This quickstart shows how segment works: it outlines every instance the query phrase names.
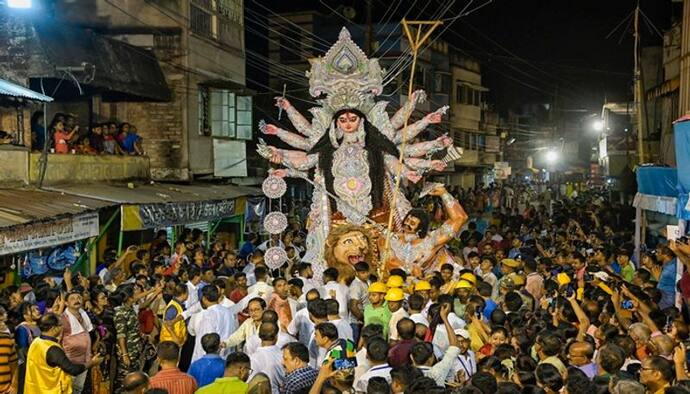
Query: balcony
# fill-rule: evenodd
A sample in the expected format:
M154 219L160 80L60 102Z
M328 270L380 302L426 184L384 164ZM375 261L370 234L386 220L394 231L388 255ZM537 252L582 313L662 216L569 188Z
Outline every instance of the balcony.
M61 154L47 154L47 165L43 183L45 185L64 183L120 182L134 180L148 180L150 175L149 157L137 156L91 155ZM41 154L37 152L29 152L28 148L5 145L0 147L0 159L3 164L0 174L0 185L7 186L14 186L22 184L37 184L40 174L40 162Z
M64 182L75 183L83 183L140 180L148 180L150 167L148 157L138 156L94 155L48 154L48 163L44 179L44 184L55 184ZM37 182L39 175L40 164L39 166L40 153L30 153L29 162L29 179L31 183Z

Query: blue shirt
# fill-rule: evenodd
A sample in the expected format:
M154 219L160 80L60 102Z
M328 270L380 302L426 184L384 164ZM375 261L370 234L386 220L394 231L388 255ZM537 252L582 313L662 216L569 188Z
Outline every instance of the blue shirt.
M658 282L657 287L662 293L662 298L659 304L660 309L664 309L675 305L676 277L677 263L677 259L675 258L662 267L662 271Z
M213 383L215 379L223 377L225 368L225 360L217 354L206 354L201 358L193 362L188 370L188 374L192 376L196 381L199 388Z
M136 134L128 133L127 135L122 142L122 147L125 151L130 152L130 153L135 152L134 146L137 141L139 141L140 137Z
M492 299L488 299L486 300L485 301L485 306L483 312L484 316L487 320L491 320L491 315L493 312L498 306Z

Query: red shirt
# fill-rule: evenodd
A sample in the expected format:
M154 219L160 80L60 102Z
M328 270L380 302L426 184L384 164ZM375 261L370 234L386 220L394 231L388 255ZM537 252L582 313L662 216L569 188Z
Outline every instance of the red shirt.
M187 374L182 372L177 368L167 368L161 370L150 379L150 388L157 388L166 389L169 394L193 394L197 389L197 384L194 378Z
M69 147L68 143L70 138L70 133L57 131L54 133L55 147L55 153L69 153Z

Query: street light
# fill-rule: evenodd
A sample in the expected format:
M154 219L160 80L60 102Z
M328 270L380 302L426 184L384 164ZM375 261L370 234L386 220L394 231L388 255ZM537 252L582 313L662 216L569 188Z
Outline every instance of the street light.
M600 132L604 130L605 125L603 120L595 120L592 125L593 130L599 132Z
M558 158L558 154L555 150L551 150L547 152L545 157L547 162L551 164L553 164Z
M32 7L32 0L7 0L7 5L9 8L24 9L28 9Z

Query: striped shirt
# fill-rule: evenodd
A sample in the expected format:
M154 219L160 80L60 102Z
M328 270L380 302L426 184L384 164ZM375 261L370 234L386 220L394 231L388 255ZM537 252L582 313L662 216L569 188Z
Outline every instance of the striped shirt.
M14 338L13 338L11 334L6 332L0 332L0 393L8 392L11 385L12 377L12 373L17 367L17 356Z
M193 377L187 374L182 372L177 368L165 368L160 371L150 379L150 388L157 388L166 389L169 394L193 394L197 389L197 384Z

